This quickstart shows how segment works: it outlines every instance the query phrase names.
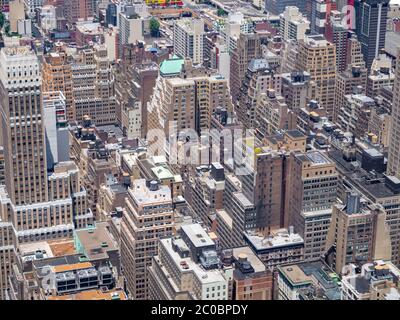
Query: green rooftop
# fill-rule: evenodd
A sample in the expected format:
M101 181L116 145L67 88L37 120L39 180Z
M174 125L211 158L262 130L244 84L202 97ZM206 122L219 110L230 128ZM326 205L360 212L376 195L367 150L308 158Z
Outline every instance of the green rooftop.
M160 68L160 74L163 76L167 76L176 75L180 73L185 60L175 55L170 59L166 60L161 63Z

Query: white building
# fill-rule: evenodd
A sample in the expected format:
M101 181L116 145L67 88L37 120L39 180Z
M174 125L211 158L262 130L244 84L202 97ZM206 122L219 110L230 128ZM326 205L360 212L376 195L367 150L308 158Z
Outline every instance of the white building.
M121 12L119 15L118 27L119 31L119 43L120 47L127 44L133 44L139 41L144 41L143 32L143 19L139 15L135 13L133 7L126 7L125 12Z
M280 32L284 40L290 40L288 39L297 40L303 40L306 33L310 27L310 22L302 14L297 7L292 6L288 6L282 14L280 14Z
M205 33L204 28L204 21L201 19L188 19L182 19L174 22L173 42L174 48L174 53L182 57L186 57L191 58L194 64L200 64L203 62L204 44L204 37Z
M45 32L51 30L52 30L57 28L57 24L56 9L53 5L46 5L42 7L40 17L41 27Z

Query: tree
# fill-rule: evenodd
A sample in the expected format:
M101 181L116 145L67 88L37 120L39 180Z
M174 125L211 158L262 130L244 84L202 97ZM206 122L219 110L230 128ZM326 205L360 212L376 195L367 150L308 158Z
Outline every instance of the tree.
M160 24L158 20L154 17L153 16L150 20L150 32L152 37L158 37L159 35Z
M227 14L227 13L224 9L220 8L218 8L217 13L218 16L226 16Z
M5 18L3 13L1 11L0 13L0 29L2 29L4 25L5 21Z

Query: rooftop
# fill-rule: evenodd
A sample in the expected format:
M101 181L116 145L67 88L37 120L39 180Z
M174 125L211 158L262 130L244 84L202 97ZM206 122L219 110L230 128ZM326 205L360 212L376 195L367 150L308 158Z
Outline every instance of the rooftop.
M283 248L289 246L303 245L304 241L302 237L298 234L294 233L290 233L287 229L280 229L273 233L268 236L264 236L251 231L246 232L244 235L246 240L255 250L260 251L278 248Z
M182 230L190 240L196 248L197 247L201 247L210 246L214 245L214 243L209 236L202 226L199 224L191 224L187 225L183 225L181 228Z
M160 74L163 76L169 76L176 75L180 73L183 65L184 63L184 59L174 55L172 58L164 61L160 64Z

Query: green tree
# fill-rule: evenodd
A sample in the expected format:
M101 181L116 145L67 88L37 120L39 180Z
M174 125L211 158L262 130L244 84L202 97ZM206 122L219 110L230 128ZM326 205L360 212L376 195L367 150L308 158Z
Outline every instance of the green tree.
M227 15L227 13L224 9L220 8L217 10L217 15L219 16L223 16Z
M153 16L150 20L150 32L152 37L158 37L159 35L160 24L158 20L154 17Z
M5 21L5 18L3 13L1 11L0 13L0 29L2 29L4 25Z

